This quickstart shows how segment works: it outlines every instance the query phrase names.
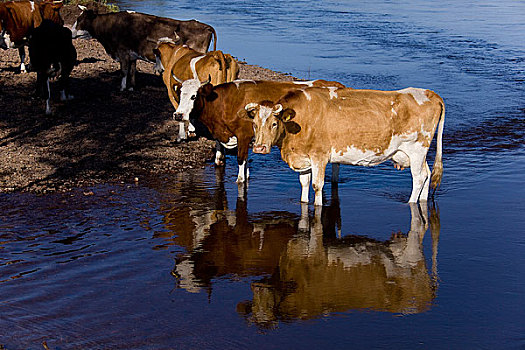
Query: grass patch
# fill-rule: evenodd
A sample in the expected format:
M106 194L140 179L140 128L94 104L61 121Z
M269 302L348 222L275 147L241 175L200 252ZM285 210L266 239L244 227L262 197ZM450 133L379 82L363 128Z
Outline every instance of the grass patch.
M94 2L98 4L99 6L103 6L107 8L108 12L119 12L120 8L116 4L110 3L106 0L100 0L96 1L90 0L64 0L64 5L82 5L86 6Z

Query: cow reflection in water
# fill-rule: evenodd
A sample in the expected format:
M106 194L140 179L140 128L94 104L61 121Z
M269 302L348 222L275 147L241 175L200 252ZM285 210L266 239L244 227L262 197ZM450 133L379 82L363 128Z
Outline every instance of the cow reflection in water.
M280 321L316 318L334 312L342 312L358 309L365 309L404 314L418 313L427 310L435 296L437 285L437 245L439 238L439 216L436 210L431 211L430 224L432 239L432 268L429 273L426 266L422 243L424 235L429 225L426 205L410 204L411 218L410 231L406 234L394 233L388 241L381 242L364 236L347 235L341 238L341 220L336 187L330 205L319 208L310 217L307 205L303 205L301 217L288 213L271 213L248 215L245 201L238 199L236 210L213 210L201 217L202 225L193 225L195 230L178 234L190 236L182 240L193 243L185 246L187 253L177 258L173 274L177 279L177 286L191 292L206 290L211 294L213 280L222 277L234 279L259 276L260 280L250 284L254 299L237 303L237 310L249 323L264 328L275 328Z

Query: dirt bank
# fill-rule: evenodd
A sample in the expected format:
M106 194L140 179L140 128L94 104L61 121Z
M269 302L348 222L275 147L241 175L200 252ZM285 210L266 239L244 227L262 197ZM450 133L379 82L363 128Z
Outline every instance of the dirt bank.
M214 142L204 138L180 144L175 143L178 126L171 118L173 110L161 78L152 74L153 64L138 61L137 70L137 89L133 92L118 92L120 80L118 63L109 57L96 40L74 40L79 62L71 74L71 89L75 99L71 101L61 102L56 88L52 86L54 115L48 116L44 115L45 101L33 97L37 73L20 74L18 70L19 62L17 50L0 50L0 192L27 191L41 193L67 190L73 187L86 186L103 182L119 181L132 182L137 177L180 171L194 167L203 167L213 154ZM242 63L240 79L291 80L290 76L259 67ZM76 7L66 7L61 10L66 24L71 26L79 12Z

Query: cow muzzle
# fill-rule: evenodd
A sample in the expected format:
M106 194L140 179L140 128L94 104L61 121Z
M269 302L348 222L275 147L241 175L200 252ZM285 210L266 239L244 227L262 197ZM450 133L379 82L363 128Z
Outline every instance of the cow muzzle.
M184 114L182 113L174 112L173 115L173 119L176 121L183 121L183 118Z
M266 154L270 153L270 148L266 145L254 145L252 150L253 150L254 153L262 154Z

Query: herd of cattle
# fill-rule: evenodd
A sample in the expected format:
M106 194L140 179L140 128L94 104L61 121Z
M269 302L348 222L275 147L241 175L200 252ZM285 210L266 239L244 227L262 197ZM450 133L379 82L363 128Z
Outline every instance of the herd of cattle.
M332 181L337 181L339 164L372 166L391 159L397 169L410 167L413 185L409 202L427 201L430 185L436 190L442 179L442 140L445 108L443 100L434 92L426 89L408 88L396 91L356 90L333 81L285 82L238 80L239 66L232 56L216 50L217 36L212 26L194 20L182 21L129 11L101 14L80 5L82 12L71 29L64 27L59 11L63 4L59 1L45 0L39 3L25 0L0 3L0 48L18 48L21 60L20 71L26 72L24 46L28 44L31 69L37 72L37 92L46 99L46 114L51 114L49 83L51 79L58 78L61 100L73 99L69 91L69 76L76 63L76 53L72 38L93 38L99 41L110 56L119 62L122 76L120 90L134 90L137 59L155 63L154 72L161 74L167 89L169 98L175 109L174 118L179 121L179 142L195 132L193 125L197 120L205 125L217 142L215 164L224 165L224 148L236 148L239 170L237 182L244 183L249 176L247 161L249 147L255 153L268 154L272 146L279 146L283 160L299 175L302 188L301 201L307 203L311 181L315 194L315 205L322 205L322 192L327 163L333 163ZM425 158L437 128L436 155L432 173ZM207 52L213 40L213 51Z

